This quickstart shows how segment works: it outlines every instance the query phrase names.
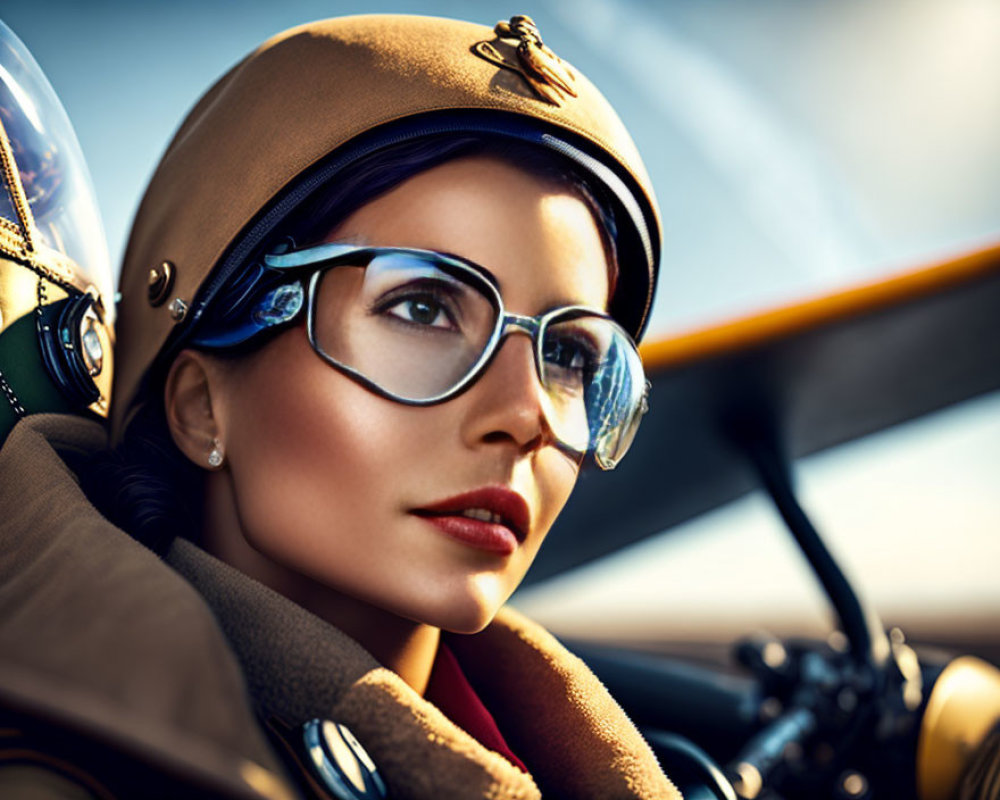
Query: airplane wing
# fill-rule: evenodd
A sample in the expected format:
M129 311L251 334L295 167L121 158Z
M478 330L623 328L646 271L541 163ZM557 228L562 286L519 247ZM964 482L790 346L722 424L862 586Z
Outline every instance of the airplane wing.
M776 435L786 454L793 459L850 441L1000 387L1000 248L1000 244L940 263L686 334L647 343L640 349L653 385L649 410L627 459L612 473L585 470L572 497L527 576L526 585L572 569L740 497L757 487L755 473L733 441L734 430Z

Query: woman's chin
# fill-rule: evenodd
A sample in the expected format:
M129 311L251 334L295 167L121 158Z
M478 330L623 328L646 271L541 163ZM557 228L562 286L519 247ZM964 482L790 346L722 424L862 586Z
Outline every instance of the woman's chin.
M421 602L407 608L392 609L398 614L414 621L432 626L447 632L459 634L473 634L478 633L488 626L496 615L503 603L503 599L464 595L430 598L421 598Z
M439 626L443 631L458 634L475 634L480 632L488 626L495 616L496 610L491 613L460 620L450 624L443 624Z

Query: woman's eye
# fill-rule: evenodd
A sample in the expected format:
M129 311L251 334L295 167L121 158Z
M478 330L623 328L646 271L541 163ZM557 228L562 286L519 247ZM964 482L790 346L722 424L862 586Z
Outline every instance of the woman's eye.
M592 348L585 343L570 339L563 339L550 342L546 345L543 355L546 363L561 370L576 373L583 375L591 372L596 359Z
M456 327L453 319L442 303L431 297L412 297L400 300L387 307L386 311L393 316L415 325L446 329L452 329Z

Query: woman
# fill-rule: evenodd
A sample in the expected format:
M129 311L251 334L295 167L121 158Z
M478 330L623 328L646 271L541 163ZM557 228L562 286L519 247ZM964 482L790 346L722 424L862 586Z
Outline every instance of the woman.
M587 458L611 469L625 453L645 406L645 383L633 342L646 324L658 262L658 224L651 189L628 135L598 92L543 44L531 19L517 16L495 28L418 17L360 17L314 23L279 35L242 61L199 101L163 157L136 217L122 273L113 428L115 469L68 456L94 447L94 434L62 420L19 426L11 436L1 505L29 495L31 512L6 526L26 544L22 561L59 588L61 621L79 611L97 626L59 625L60 659L43 619L50 599L28 580L17 595L25 664L44 676L39 686L15 674L5 703L19 737L47 757L7 777L11 786L59 785L58 791L195 795L377 797L676 797L645 743L593 675L540 628L501 607L524 575ZM87 491L114 522L163 556L176 573L113 529L68 480L45 488L11 460L28 449L77 464ZM55 685L71 687L60 710L45 700Z

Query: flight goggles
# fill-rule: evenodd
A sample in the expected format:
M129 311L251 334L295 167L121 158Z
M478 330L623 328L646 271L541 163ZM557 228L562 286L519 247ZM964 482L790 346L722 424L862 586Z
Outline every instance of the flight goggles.
M269 254L237 291L250 301L228 306L225 319L210 321L190 340L193 345L212 348L236 346L261 332L292 321L305 309L308 340L316 353L331 366L377 394L404 404L418 406L442 403L460 394L482 375L507 335L520 332L531 338L545 419L560 447L576 455L591 452L601 469L613 469L628 450L647 405L649 387L635 344L625 330L604 312L583 306L562 306L531 317L507 312L496 283L485 269L461 258L425 250L327 243L302 249Z

